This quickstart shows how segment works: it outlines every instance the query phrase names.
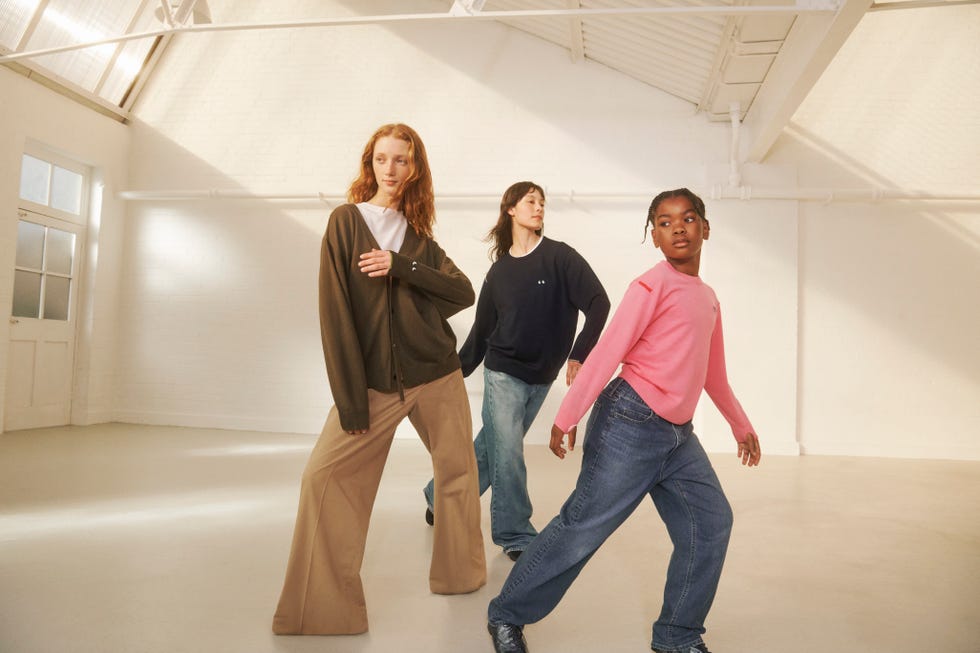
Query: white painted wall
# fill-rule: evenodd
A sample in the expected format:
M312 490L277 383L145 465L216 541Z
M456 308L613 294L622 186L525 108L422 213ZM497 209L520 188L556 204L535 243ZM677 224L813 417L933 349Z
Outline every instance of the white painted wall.
M319 243L330 207L321 204L248 201L142 202L119 203L111 189L236 189L258 192L343 192L356 171L356 158L369 133L381 123L398 120L414 125L426 141L438 192L477 192L496 196L513 181L530 178L550 189L547 233L584 253L617 303L629 280L660 258L649 243L639 244L647 201L572 200L566 192L627 191L647 194L682 185L705 188L727 180L728 126L708 123L685 103L591 63L572 64L565 52L498 24L454 24L193 35L177 38L138 105L130 129L109 121L0 68L0 205L13 207L23 139L33 137L101 168L106 181L88 361L80 357L86 409L73 418L308 432L318 431L331 402L320 349L315 302ZM980 459L978 267L978 207L905 203L861 204L707 201L713 236L706 245L703 274L723 301L731 382L771 453L811 453ZM976 7L868 15L801 109L764 164L744 169L745 182L760 186L976 188L980 131L974 112L980 85L976 40L965 35ZM436 237L478 288L489 263L482 237L496 217L496 201L440 201ZM695 421L709 450L734 450L728 429L706 398ZM0 235L0 306L9 313L15 218ZM345 13L347 2L289 4L292 17ZM542 443L563 392L557 384L529 438ZM236 3L236 20L269 18L269 3ZM472 321L472 308L451 320L461 340ZM478 424L480 374L468 380ZM371 1L372 13L397 11L396 3ZM891 120L894 130L870 129ZM211 0L218 21L223 3Z
M688 104L592 63L573 64L565 51L498 24L472 22L458 25L417 25L204 35L177 40L140 100L133 130L132 189L243 189L255 192L343 192L354 175L362 145L378 125L396 120L410 123L425 139L438 193L471 192L492 194L487 201L440 201L436 237L478 288L489 263L483 236L496 219L499 196L511 182L531 178L551 190L546 233L575 246L590 260L616 304L629 281L661 258L649 242L640 244L649 197L668 187L705 185L709 170L728 161L728 126L709 123ZM319 243L330 207L257 202L130 203L122 321L119 420L318 432L331 402L320 348L315 303ZM795 454L796 208L792 203L749 206L711 205L714 230L706 255L705 278L716 285L724 303L733 383L771 451ZM706 398L700 418L703 439L710 448L735 450L731 434ZM570 201L567 191L643 193L644 199L627 202ZM564 389L556 385L529 440L544 442ZM760 249L743 232L757 230L770 219L781 226L769 230L761 260L745 266L745 251ZM462 341L474 316L470 309L451 321ZM477 424L483 371L469 380ZM757 358L772 338L787 356ZM780 317L759 329L752 309ZM769 290L764 297L743 290L763 285ZM320 8L319 16L344 10ZM400 435L414 438L407 424Z
M980 206L976 203L805 203L800 206L800 439L805 453L980 459ZM966 7L880 12L867 15L800 109L769 161L797 164L802 186L868 188L875 187L977 192L980 167L980 45L976 39L980 7Z
M92 167L95 186L90 207L90 222L81 261L80 295L75 356L73 423L84 424L111 420L115 394L115 381L118 287L124 206L114 195L127 184L129 132L124 125L81 106L4 67L0 67L0 206L4 212L0 220L0 397L4 396L16 242L21 155L28 140L44 145L67 157ZM0 399L0 425L2 421L2 403Z

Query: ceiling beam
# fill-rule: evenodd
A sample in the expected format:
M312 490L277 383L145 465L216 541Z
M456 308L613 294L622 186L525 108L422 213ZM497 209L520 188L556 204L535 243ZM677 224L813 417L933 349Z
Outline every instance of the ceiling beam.
M871 5L872 0L846 0L835 15L810 15L797 17L794 24L743 122L743 129L749 137L743 160L757 163L763 160L800 105Z
M577 63L583 61L585 57L583 28L581 16L574 15L569 18L570 42L570 50L573 62ZM566 6L570 9L581 9L581 4L580 0L566 0Z
M697 107L698 111L705 110L709 107L721 79L724 63L730 52L735 46L735 37L737 22L735 17L728 17L716 50L710 74Z
M36 30L39 23L49 3L49 0L41 0L38 4L21 38L20 42L15 49L18 51L25 49L28 43Z
M465 7L460 8L464 13L454 14L450 12L436 13L396 14L258 23L196 24L122 35L105 39L1 56L0 63L108 44L178 33L192 33L332 27L372 24L395 24L405 22L450 22L464 20L509 20L538 17L545 18L604 16L650 16L701 15L728 16L745 14L768 15L833 14L837 9L839 0L808 0L796 5L738 6L723 4L691 6L629 7L563 9L545 9L465 13Z
M101 94L102 89L115 68L117 61L122 54L126 46L126 42L120 42L117 45L111 57L98 81L92 91L97 96ZM126 29L126 33L131 33L135 28L140 18L151 0L141 0L132 17Z

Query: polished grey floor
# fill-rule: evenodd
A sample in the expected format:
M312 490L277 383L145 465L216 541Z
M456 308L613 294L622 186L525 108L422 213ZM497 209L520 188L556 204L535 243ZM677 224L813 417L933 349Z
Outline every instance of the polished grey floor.
M418 441L396 440L379 490L362 571L371 623L370 633L352 637L275 637L269 629L289 546L301 471L314 439L308 436L114 424L0 433L0 651L7 653L218 653L287 652L376 653L393 651L491 652L484 626L486 605L500 587L512 563L488 542L488 586L470 595L453 597L430 595L426 583L432 531L424 524L421 488L432 470L426 453ZM708 623L707 641L715 653L821 653L851 651L882 653L980 653L980 463L832 457L767 457L758 469L742 468L733 456L711 457L733 505L737 522L722 583ZM554 613L525 630L532 653L649 651L650 622L656 616L670 546L652 504L643 505L595 556ZM527 450L531 492L539 527L554 515L575 481L580 451L560 462L542 445ZM489 536L488 495L484 497L484 535Z

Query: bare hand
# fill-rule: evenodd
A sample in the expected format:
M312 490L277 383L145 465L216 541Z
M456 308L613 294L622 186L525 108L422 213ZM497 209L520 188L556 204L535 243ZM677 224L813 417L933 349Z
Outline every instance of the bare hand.
M582 366L581 362L569 359L567 364L566 373L566 384L570 386L574 380Z
M755 466L759 464L761 457L761 447L757 436L753 433L748 433L744 441L738 442L737 456L741 459L742 465Z
M392 267L392 255L390 251L373 249L360 255L360 260L358 264L360 271L365 273L370 277L386 276Z
M367 433L367 429L362 429L360 430L355 430L345 431L350 435L361 435Z
M562 460L569 450L574 450L577 426L572 426L568 433L568 451L563 446L563 442L565 434L558 425L553 425L551 431L551 437L549 447L554 454Z

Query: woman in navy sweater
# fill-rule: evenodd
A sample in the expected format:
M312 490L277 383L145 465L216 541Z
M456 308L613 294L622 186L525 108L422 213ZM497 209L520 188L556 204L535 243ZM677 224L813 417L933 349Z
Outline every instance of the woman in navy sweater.
M565 382L569 385L597 341L611 306L602 285L584 258L568 245L542 236L545 200L543 188L533 182L525 181L510 185L501 199L499 219L486 238L492 243L491 257L494 261L481 288L474 325L459 354L464 376L469 376L483 361L485 381L481 428L474 442L481 493L492 487L490 511L492 539L515 561L537 533L530 521L532 507L527 490L523 440L561 368L567 362ZM433 481L423 490L428 506L425 519L432 524ZM585 324L576 339L575 332L579 311L585 314Z

